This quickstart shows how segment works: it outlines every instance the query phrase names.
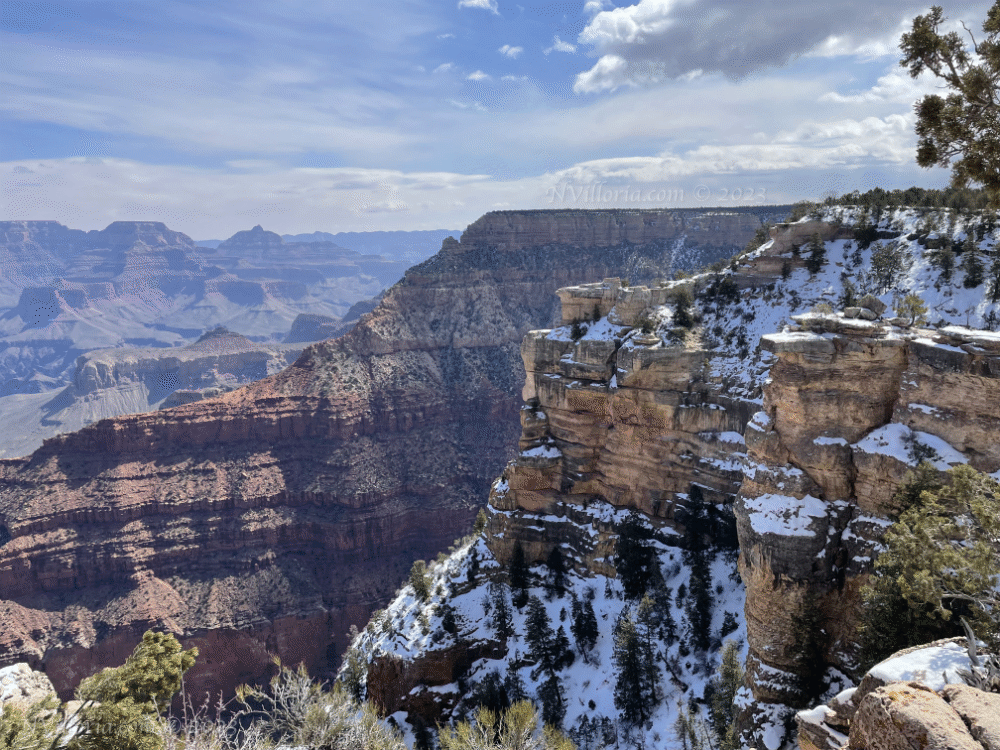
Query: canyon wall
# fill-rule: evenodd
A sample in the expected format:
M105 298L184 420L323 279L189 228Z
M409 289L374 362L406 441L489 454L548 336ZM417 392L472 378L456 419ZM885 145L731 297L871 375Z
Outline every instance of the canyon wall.
M0 663L23 661L44 668L64 697L84 674L124 658L147 626L166 628L205 650L187 684L192 694L228 692L238 683L268 675L268 650L321 676L338 663L350 624L363 625L372 609L385 602L415 558L431 557L467 530L491 482L516 450L522 378L521 339L527 331L553 321L556 288L585 279L631 274L634 280L670 276L680 255L714 258L740 250L760 224L754 214L669 211L547 212L492 213L470 226L461 241L445 241L440 254L413 268L347 336L311 346L285 371L219 397L155 413L117 417L49 440L30 457L0 462ZM623 430L628 409L648 408L688 429L696 423L670 416L677 408L644 398L638 374L635 394L621 402ZM591 446L581 446L577 460L592 482L624 491L628 476L602 478ZM607 233L610 226L630 226L638 220L644 228L640 235ZM641 493L626 502L653 503L653 497ZM727 474L717 472L721 491L729 491Z
M748 680L754 699L744 712L743 726L757 729L789 713L777 706L800 706L811 697L804 685L815 682L816 670L826 668L830 679L857 673L859 592L878 552L881 535L901 511L892 497L921 450L933 449L938 469L965 462L986 473L1000 470L1000 449L995 438L1000 425L1000 335L950 326L937 330L906 330L877 321L849 320L837 315L809 314L796 317L801 329L763 337L761 346L776 354L762 408L746 429L747 469L736 507L741 550L740 571L747 588ZM819 619L813 634L824 664L804 662L801 622Z

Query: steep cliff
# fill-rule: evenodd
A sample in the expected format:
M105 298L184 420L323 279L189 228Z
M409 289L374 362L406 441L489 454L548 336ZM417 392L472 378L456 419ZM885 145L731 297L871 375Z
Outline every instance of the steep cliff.
M551 554L559 549L578 599L596 589L595 608L604 619L598 649L612 642L611 624L625 607L615 556L628 509L635 509L655 543L662 577L674 586L692 586L694 563L670 561L671 547L690 545L699 497L707 501L713 523L696 522L704 537L724 542L730 521L735 523L740 549L738 569L745 588L747 686L737 700L744 743L774 750L790 738L794 709L820 692L835 693L858 677L856 620L861 586L879 550L879 539L898 511L891 501L896 488L920 457L930 456L941 470L960 461L992 473L1000 467L997 445L1000 335L954 324L995 325L998 305L984 295L986 284L944 269L928 234L948 216L912 210L885 214L873 222L858 209L836 208L817 218L774 228L771 242L740 260L732 270L668 284L623 288L618 279L561 289L561 327L528 333L521 348L526 376L519 453L493 486L485 535L434 568L438 593L421 603L407 587L354 645L369 663L367 689L382 705L420 726L467 708L481 695L470 686L496 683L491 671L515 673L545 701L537 662L525 652L523 611L508 641L499 638L491 600L507 582L518 547L533 567L532 591L540 595L552 589ZM618 729L655 743L672 731L677 698L696 698L704 681L664 640L660 667L669 685L645 729L619 722ZM614 688L616 678L606 650L593 668L560 676L568 725L582 737L595 710L586 699ZM973 216L964 227L952 222L950 243L974 245L966 254L992 252L993 229ZM923 328L886 310L910 291L924 298L933 328ZM679 303L684 286L694 293L694 330L685 331ZM715 658L722 625L712 620L713 646L696 652L704 670ZM445 629L440 611L452 606L465 627ZM688 640L701 636L687 605ZM553 623L564 620L559 605L547 606ZM713 570L713 582L719 586L727 571ZM599 711L611 717L606 695ZM720 586L720 598L739 590Z
M29 457L0 464L0 592L0 650L4 662L25 661L44 668L64 695L82 675L123 659L148 624L166 627L212 656L188 675L191 691L228 691L239 682L267 674L269 650L291 663L303 661L317 674L337 665L349 624L363 624L415 558L432 556L467 529L492 480L500 471L516 445L521 376L520 341L526 331L553 320L555 288L583 279L631 273L634 278L670 275L678 256L695 256L704 227L709 258L743 247L760 223L751 213L621 212L520 212L490 214L471 226L461 242L446 241L439 255L413 268L347 336L311 346L284 372L213 399L154 413L115 418L51 440ZM635 219L652 221L639 237L607 229ZM569 230L559 223L570 214L577 218ZM605 227L596 240L590 226Z
M859 590L871 566L882 533L902 509L893 504L895 489L922 455L930 455L941 470L966 461L986 473L1000 470L1000 453L996 439L1000 425L1000 335L957 327L910 332L882 324L814 314L798 317L804 330L763 337L762 346L778 355L764 392L763 410L756 415L747 433L748 467L736 507L741 545L741 573L747 587L748 668L758 722L774 714L766 705L801 705L808 695L802 684L815 675L816 663L804 664L801 629L795 623L818 616L823 633L818 646L833 682L858 670L856 625L860 601Z

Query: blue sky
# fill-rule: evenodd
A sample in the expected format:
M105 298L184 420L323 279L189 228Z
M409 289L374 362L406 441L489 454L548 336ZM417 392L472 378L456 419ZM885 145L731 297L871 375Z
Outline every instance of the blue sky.
M500 0L382 0L378 2L228 1L5 0L0 5L0 219L56 219L76 228L99 228L116 219L156 219L198 238L224 237L258 223L279 232L461 228L488 210L513 208L728 205L806 199L874 186L944 185L946 172L919 170L913 162L912 102L934 87L930 80L912 81L897 65L899 35L925 4L900 0L876 3L709 0L641 0L634 4L587 0L513 3ZM989 4L959 1L945 7L948 17L978 26Z

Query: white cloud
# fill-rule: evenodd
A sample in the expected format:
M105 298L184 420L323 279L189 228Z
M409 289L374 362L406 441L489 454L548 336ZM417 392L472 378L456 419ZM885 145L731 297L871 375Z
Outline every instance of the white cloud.
M515 59L523 52L523 47L517 46L513 46L505 44L497 51L503 55Z
M628 62L628 79L637 84L676 78L691 71L718 72L736 80L761 70L784 66L797 57L812 53L826 56L847 54L869 58L895 54L895 39L915 15L926 10L925 0L886 0L866 6L862 12L855 0L828 0L822 3L804 3L800 0L777 0L767 3L750 3L725 0L639 0L633 5L602 10L594 15L578 37L579 44L589 45L600 58L612 55ZM977 0L956 0L955 17L974 8L982 16Z
M612 91L624 85L631 85L632 82L628 75L628 64L626 60L616 55L605 55L588 71L578 74L573 87L575 93L594 93L608 90Z
M454 33L444 33L437 35L438 40L439 39L452 39L457 37Z
M490 80L492 76L480 70L477 70L467 76L467 80L478 81Z
M585 4L583 12L588 15L592 15L602 11L609 5L608 0L588 0Z
M448 63L444 63L436 67L432 72L436 74L437 73L443 73L448 72L455 69L455 65L449 61Z
M898 69L890 69L890 71L879 78L876 84L867 90L852 94L842 94L835 92L828 92L820 97L820 101L841 104L852 104L889 102L905 104L911 104L926 95L939 92L936 81L931 74L926 73L916 80Z
M515 75L504 75L501 80L506 81L526 81L530 78L526 75L519 76Z
M568 42L561 40L557 34L553 39L553 45L543 50L543 54L547 55L554 51L568 53L575 53L576 47Z
M459 8L467 7L488 10L497 15L499 15L498 7L496 0L459 0L458 5Z

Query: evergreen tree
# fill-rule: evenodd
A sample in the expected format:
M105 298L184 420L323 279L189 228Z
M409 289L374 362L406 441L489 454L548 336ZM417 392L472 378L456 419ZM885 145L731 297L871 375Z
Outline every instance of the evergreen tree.
M564 629L560 624L555 636L553 652L553 667L557 671L570 667L575 659L575 655L571 648L570 644Z
M560 730L566 711L566 706L558 676L552 672L545 681L538 687L538 697L542 705L542 717L545 724Z
M964 245L961 268L965 274L962 285L966 288L976 288L983 282L984 270L983 264L979 256L978 248L971 234L969 234Z
M621 581L626 597L634 599L641 598L655 574L659 573L659 566L654 550L645 544L652 536L651 531L640 521L638 514L633 511L625 521L618 527L618 539L615 557L615 565L618 577Z
M673 317L674 324L685 329L689 329L693 327L695 322L691 309L693 304L693 298L690 291L687 287L680 287L673 295L674 308Z
M935 265L941 269L941 279L946 283L950 283L955 266L955 254L949 242L943 247L930 255L931 260Z
M578 646L585 659L596 644L599 633L599 629L592 603L589 599L585 598L582 603L578 599L573 600L571 631Z
M968 466L956 466L949 471L949 484L936 490L923 490L916 505L903 511L898 522L888 529L882 540L886 547L876 562L875 571L862 591L863 606L861 628L864 660L870 663L902 647L962 633L959 617L968 619L978 635L994 647L1000 646L1000 595L996 594L995 584L1000 572L1000 561L994 548L1000 536L1000 483Z
M990 277L989 298L992 303L1000 302L1000 252L995 252L990 269Z
M550 620L544 604L536 596L530 596L528 603L528 611L526 621L526 633L525 637L531 657L538 663L533 676L542 671L553 673L556 668L557 646L555 633L552 628Z
M735 726L737 712L734 706L735 695L743 683L744 673L739 657L739 651L736 641L730 640L725 645L718 675L713 681L714 688L710 705L711 724L719 750L739 750L740 745Z
M690 569L690 585L685 608L689 625L689 641L698 650L707 651L711 642L712 601L711 580L711 573L706 554L704 550L685 552L685 558Z
M614 636L615 640L613 656L616 667L616 681L614 693L614 703L621 713L622 720L632 724L641 724L650 716L651 704L645 689L646 683L646 671L642 661L642 646L629 607L625 606L615 627Z
M513 662L509 662L507 668L507 673L504 680L504 685L507 696L512 703L523 700L527 697L523 681L518 670Z
M895 308L897 313L900 317L908 319L909 325L919 325L925 323L928 310L927 306L919 295L911 292L900 299L898 297L895 304Z
M479 571L480 563L477 550L473 547L469 556L469 561L467 569L467 579L470 583L475 581Z
M409 576L409 583L413 588L416 596L419 601L426 601L430 595L430 590L431 580L427 573L426 563L422 560L416 560L413 564Z
M851 278L846 272L842 272L840 277L843 291L838 301L840 308L855 306L858 299L857 290Z
M667 587L661 577L649 590L656 605L656 610L659 616L660 638L665 641L668 646L673 644L677 638L677 626L672 613L672 599L673 592L671 588Z
M653 706L659 702L660 668L657 662L657 652L656 647L659 624L659 618L654 601L647 593L640 602L636 612L635 621L635 630L640 642L644 672L644 691Z
M560 598L565 592L565 581L566 569L563 557L558 545L552 547L546 563L549 571L550 585L555 592Z
M826 263L826 253L825 244L819 234L817 233L812 236L809 245L809 253L805 261L805 265L811 276L815 276L823 267Z
M163 745L160 718L181 686L183 674L194 665L198 649L183 650L174 635L147 631L139 644L121 667L107 668L81 682L76 691L76 698L84 702L79 712L80 724L89 728L75 737L69 743L72 750L159 750Z
M507 639L514 633L511 607L508 603L506 585L502 583L490 583L490 595L491 607L493 614L492 619L494 631L498 638Z
M513 596L514 605L520 609L528 602L527 588L529 579L529 569L526 560L524 550L519 540L513 550L509 571L509 578Z

